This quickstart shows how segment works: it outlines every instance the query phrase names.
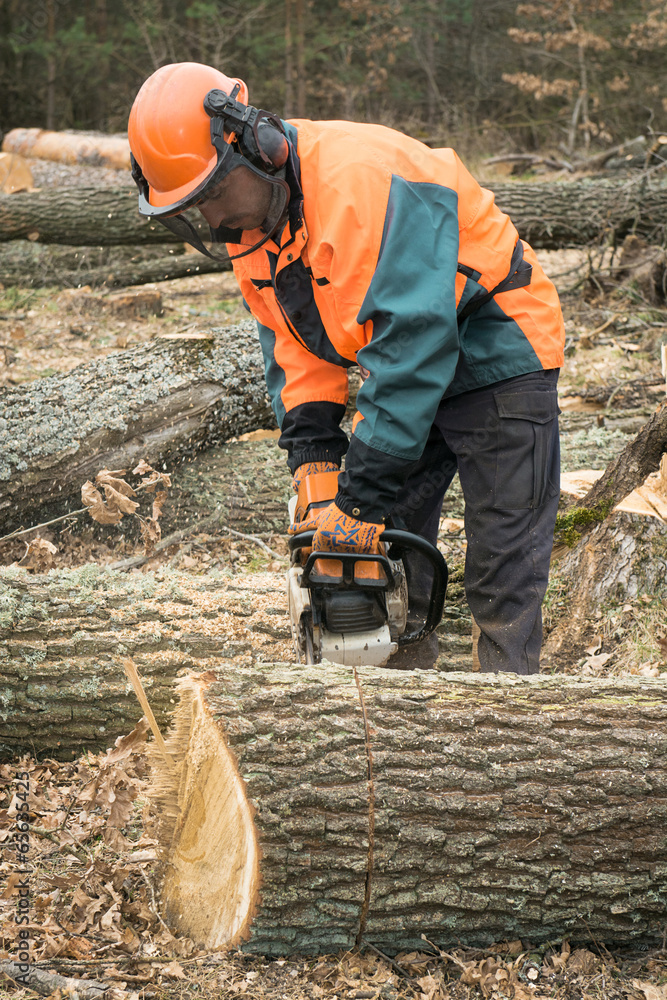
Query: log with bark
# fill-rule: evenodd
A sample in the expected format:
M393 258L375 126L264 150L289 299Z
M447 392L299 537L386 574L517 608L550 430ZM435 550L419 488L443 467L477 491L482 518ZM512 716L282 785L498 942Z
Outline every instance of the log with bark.
M521 938L537 943L564 937L602 942L662 941L667 907L667 683L663 680L582 681L568 677L481 676L324 665L312 667L259 663L256 667L211 672L179 681L180 702L168 743L171 765L153 753L152 811L162 854L161 912L173 930L212 950L236 946L268 955L329 952L367 941L386 952L424 947L421 935L438 945L487 945L494 941Z
M88 187L47 189L36 192L0 196L0 242L19 239L29 239L36 242L62 244L73 246L104 246L131 244L180 243L177 237L159 223L142 217L138 211L135 187L125 186L116 188L92 188Z
M610 239L620 243L630 231L652 243L663 243L667 223L667 186L642 177L621 181L601 180L525 183L494 183L486 185L495 193L498 206L511 216L521 236L537 248L556 249ZM30 238L41 242L77 245L103 245L172 242L176 239L161 224L144 220L138 215L136 193L131 187L115 188L50 189L39 192L0 196L0 241Z
M234 671L242 665L291 656L292 649L283 573L205 577L169 569L137 574L111 571L103 566L88 564L81 567L31 576L24 569L0 568L0 759L8 760L23 752L69 759L88 750L104 750L133 728L142 713L120 662L129 655L135 663L160 726L167 726L176 701L172 682L180 671L216 669Z
M607 605L620 605L641 595L663 598L667 607L667 545L664 520L615 510L616 506L660 468L667 450L667 402L663 402L617 457L609 463L603 474L583 498L571 501L557 521L555 555L557 559L555 574L568 597L566 610L546 640L544 661L564 665L567 658L578 660L595 629L590 616Z
M17 153L23 156L57 161L70 164L84 164L109 167L119 170L130 170L130 145L126 136L116 136L90 132L74 131L53 131L36 128L14 128L5 135L2 144L3 151Z
M36 288L55 287L77 288L85 285L115 288L168 280L202 274L229 271L232 267L230 260L214 260L197 253L184 253L178 244L169 249L161 246L129 246L70 248L21 240L0 245L0 282L6 286L16 286Z
M658 470L662 457L667 451L667 401L660 403L653 414L633 439L607 467L602 477L598 479L583 499L573 502L571 506L588 510L610 510L633 490L640 486L650 474Z
M65 511L80 494L81 485L102 469L132 468L142 457L152 464L174 464L204 448L250 430L276 426L266 391L262 358L254 324L249 322L212 332L211 340L158 340L76 368L67 373L0 390L0 522L3 534Z

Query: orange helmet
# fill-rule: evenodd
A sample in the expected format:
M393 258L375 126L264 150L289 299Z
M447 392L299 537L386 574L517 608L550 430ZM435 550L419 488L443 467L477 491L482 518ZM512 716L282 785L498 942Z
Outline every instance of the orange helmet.
M237 87L238 99L246 105L248 101L248 89L242 80L229 77L212 67L196 63L185 62L166 65L160 68L144 82L132 106L128 124L128 134L131 151L148 185L148 203L157 209L180 205L204 185L217 166L219 156L211 141L211 120L204 108L204 99L211 90L221 90L230 95Z

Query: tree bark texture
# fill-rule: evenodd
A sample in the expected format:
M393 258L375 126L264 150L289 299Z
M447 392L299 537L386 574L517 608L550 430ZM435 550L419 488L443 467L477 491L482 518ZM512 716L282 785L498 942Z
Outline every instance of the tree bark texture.
M173 766L153 753L152 809L163 860L161 914L173 929L212 950L234 946L269 955L330 952L366 941L387 952L423 947L421 934L442 947L458 943L483 947L494 941L521 938L536 943L564 937L597 942L661 941L667 912L667 686L664 680L583 681L571 678L446 674L326 665L314 667L267 664L181 680L181 700L168 744Z
M180 245L175 245L172 252L160 246L138 247L124 246L78 249L21 241L13 241L7 244L0 244L0 282L6 286L39 287L81 287L85 285L111 287L122 287L197 275L231 270L231 262L214 260L197 253L182 254Z
M81 485L102 469L132 468L142 457L151 463L173 463L232 436L263 427L276 426L265 387L262 357L254 324L249 322L220 330L211 340L156 341L22 386L0 390L0 520L3 534L30 523L30 518L52 513L80 495Z
M136 190L128 185L116 188L56 188L27 193L0 196L0 242L18 239L29 239L35 242L64 244L74 246L108 246L122 244L182 243L159 222L147 220L138 213Z
M606 504L612 507L643 483L650 474L658 470L662 457L667 451L667 400L658 406L655 412L635 437L623 450L614 461L609 464L604 473L582 499L573 502L572 506L592 509Z
M567 611L545 641L544 662L563 663L566 658L576 660L583 655L584 649L595 633L596 627L591 617L596 610L610 604L620 605L641 595L662 596L667 609L667 536L664 523L655 518L623 512L615 512L594 527L571 549L564 551L557 560L555 572L561 584L567 586L568 600Z
M612 239L619 243L630 232L654 243L663 243L667 218L667 186L640 177L621 181L607 180L489 184L501 209L511 216L521 236L535 248L552 249L583 245L603 239ZM0 242L28 238L42 242L75 245L100 245L179 242L162 225L144 219L138 214L135 190L129 186L115 189L106 188L50 189L37 192L0 196Z
M143 713L123 671L121 658L133 658L160 727L166 726L174 707L173 681L179 671L216 669L232 673L241 665L291 656L291 641L283 574L221 577L216 580L171 570L133 574L111 571L91 563L80 568L31 576L21 569L0 569L0 759L10 759L25 751L68 759L89 750L103 750L132 729Z

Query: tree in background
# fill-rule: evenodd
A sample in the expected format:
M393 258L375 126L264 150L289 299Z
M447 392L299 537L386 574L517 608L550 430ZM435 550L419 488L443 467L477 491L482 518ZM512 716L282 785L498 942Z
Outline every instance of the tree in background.
M547 119L552 128L556 125L561 136L561 147L569 156L581 147L585 153L594 139L602 144L636 135L639 129L655 124L655 106L659 105L653 67L638 57L639 49L656 52L666 44L667 16L664 3L642 0L542 0L538 3L519 3L516 8L516 17L520 24L509 29L508 35L523 50L522 69L503 73L503 78L530 99L526 106L526 117ZM536 103L543 111L536 114Z
M20 125L123 132L134 95L148 74L166 62L190 60L209 63L247 80L252 102L289 117L344 118L390 124L435 144L449 144L472 151L560 140L568 150L633 137L639 129L662 128L667 116L658 82L667 41L666 3L655 0L544 0L517 4L515 0L243 0L44 0L0 0L0 130Z

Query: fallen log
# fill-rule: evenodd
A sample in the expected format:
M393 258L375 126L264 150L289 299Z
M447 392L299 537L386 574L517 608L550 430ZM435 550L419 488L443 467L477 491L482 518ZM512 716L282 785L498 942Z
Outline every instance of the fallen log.
M2 535L39 520L65 512L72 500L79 497L82 484L102 469L131 468L143 457L157 468L160 462L172 466L200 450L250 430L276 426L266 390L262 358L254 324L249 322L212 332L211 340L158 340L76 368L67 373L0 390L0 521Z
M104 750L133 728L142 713L121 665L123 656L134 659L159 726L166 726L174 708L173 679L182 671L215 669L234 672L240 665L291 657L292 648L283 573L246 576L203 577L170 570L133 574L112 571L90 563L79 568L32 576L22 569L0 568L0 760L10 760L25 752L68 759L90 750Z
M214 260L197 253L184 253L178 244L169 251L158 246L146 247L119 246L103 248L62 248L56 245L40 244L27 241L13 241L7 244L0 244L0 281L3 285L36 288L52 287L75 288L85 286L115 288L168 280L200 274L221 272L231 270L231 262L227 260Z
M620 242L631 232L652 243L663 244L667 220L667 186L639 177L621 181L601 180L525 183L491 183L487 185L494 193L500 208L511 216L521 236L537 249L557 249L602 241ZM136 192L128 186L120 188L47 189L37 192L0 196L0 242L19 239L74 245L103 245L178 242L160 223L146 221L138 214ZM202 225L201 233L209 231Z
M322 665L315 667L263 664L230 672L218 670L179 681L180 702L167 744L176 765L170 768L153 752L152 815L162 855L161 913L172 929L210 950L233 947L268 955L329 952L368 942L386 952L423 947L422 935L442 948L458 943L476 946L518 938L537 943L564 937L601 942L662 941L667 901L667 682L638 680L583 681L569 677L478 676Z
M116 188L56 188L27 193L0 196L0 242L19 239L28 239L35 242L62 244L73 246L105 246L126 244L179 243L178 238L160 224L142 217L138 212L136 190L128 185Z
M57 161L70 164L86 164L96 166L104 166L119 170L129 170L131 165L129 143L126 136L113 136L96 133L77 131L53 131L36 128L14 128L5 135L2 144L2 150L25 156Z

